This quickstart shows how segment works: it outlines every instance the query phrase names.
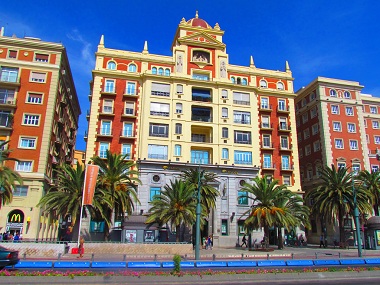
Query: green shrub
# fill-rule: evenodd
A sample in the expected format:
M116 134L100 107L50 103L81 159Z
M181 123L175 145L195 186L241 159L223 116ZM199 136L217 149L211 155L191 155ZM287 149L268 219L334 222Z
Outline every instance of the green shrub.
M180 266L181 260L181 256L177 254L176 255L175 254L173 258L174 266L173 271L171 272L175 273L179 273L181 269L181 264Z

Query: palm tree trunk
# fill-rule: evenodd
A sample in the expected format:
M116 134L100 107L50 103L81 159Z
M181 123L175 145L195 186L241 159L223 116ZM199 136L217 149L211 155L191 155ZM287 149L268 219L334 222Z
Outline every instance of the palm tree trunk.
M282 229L281 227L277 227L278 244L278 249L283 249L283 244L282 233Z
M339 228L340 238L340 242L344 244L345 240L344 221L343 223L344 219L343 210L341 206L339 206L338 215Z
M177 225L176 228L176 242L180 242L180 237L181 225Z
M375 216L379 216L379 204L377 203L375 203L373 208L374 210L374 212Z

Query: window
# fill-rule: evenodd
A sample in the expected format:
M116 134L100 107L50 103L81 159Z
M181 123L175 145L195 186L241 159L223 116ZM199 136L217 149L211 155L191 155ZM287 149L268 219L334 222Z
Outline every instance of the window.
M107 69L114 70L116 69L116 63L113 61L109 61L107 65Z
M346 115L349 116L353 116L353 107L346 107Z
M107 152L109 149L109 143L101 142L100 141L99 148L99 152L98 156L101 158L106 158L107 156Z
M377 165L371 165L371 171L374 172L378 172L379 170L379 166Z
M235 164L252 165L252 152L244 151L234 151L234 162Z
M310 145L306 145L305 148L305 156L307 156L311 154L311 146Z
M264 154L263 157L263 168L273 168L272 162L272 158L270 154Z
M377 114L377 107L375 106L370 106L370 113L373 114Z
M32 161L16 161L16 171L23 172L31 172L32 170Z
M17 82L18 78L18 68L14 68L10 67L2 66L0 70L0 81L7 82Z
M251 124L251 120L250 116L251 116L250 112L234 111L234 123L243 124Z
M339 106L337 105L331 105L331 113L334 114L339 114Z
M331 97L336 97L337 95L336 91L333 89L331 89L330 92L329 91Z
M228 138L228 128L224 127L222 129L222 138Z
M195 73L193 73L192 78L198 80L208 81L209 79L209 74Z
M129 95L134 95L138 94L136 92L136 83L132 82L127 82L126 90L126 94Z
M49 56L50 55L46 54L35 53L35 57L34 60L40 62L48 62L49 58Z
M228 91L224 89L223 89L221 93L221 98L223 99L227 99L228 97Z
M212 100L211 94L211 90L205 89L199 89L193 88L192 91L192 100L194 101L211 102Z
M152 74L156 75L157 73L157 69L158 68L154 67L152 69Z
M42 94L34 93L28 93L27 98L27 103L40 104L42 104L42 96L43 96Z
M170 76L170 69L165 69L165 76Z
M131 144L122 144L121 154L126 156L124 157L127 159L131 159L131 148L132 148Z
M207 107L203 107L193 106L191 108L192 113L191 118L192 122L193 121L212 122L212 108Z
M9 50L8 53L8 58L15 59L17 58L17 51L15 50Z
M355 172L353 173L358 174L359 171L360 173L361 166L360 168L360 164L352 164L352 172Z
M149 126L149 136L160 137L168 137L169 127L169 125L167 124L158 124L150 123Z
M14 190L13 192L13 196L22 197L26 197L28 192L28 186L25 186L17 185Z
M290 157L287 155L283 156L281 158L281 169L284 170L290 170L291 168L290 161Z
M279 99L278 102L278 110L282 111L286 111L286 101L282 99Z
M346 167L346 163L344 162L338 162L337 166L339 170L339 168L345 168Z
M279 120L279 129L282 130L287 130L289 129L287 123L287 118L283 117L280 117Z
M309 128L305 129L303 132L304 138L305 140L309 138L310 137L310 133Z
M103 102L103 113L112 114L113 112L113 100L109 99L104 99Z
M271 136L269 135L263 135L262 140L263 144L261 145L265 148L269 148L272 147L271 142Z
M240 144L251 144L251 132L238 131L234 131L234 142Z
M11 89L0 89L0 104L15 104L15 97L14 99L15 90Z
M374 143L376 144L380 144L380 136L374 136Z
M178 114L182 114L182 103L176 103L176 113Z
M284 149L289 149L289 144L288 137L286 136L281 136L281 148Z
M191 163L200 164L207 164L210 162L209 159L209 155L208 151L196 150L191 150Z
M303 114L302 117L302 123L306 123L308 120L308 113L307 112Z
M228 234L228 220L224 219L222 219L221 226L221 233L223 236L227 236Z
M9 111L0 110L0 126L7 127L12 127L13 122L12 118L13 114Z
M177 84L176 88L177 92L176 90L177 94L183 94L183 85L179 84Z
M20 148L35 149L36 147L36 138L25 137L21 137L19 142L19 146Z
M233 77L231 77L231 83L234 84L235 84L235 78Z
M110 136L111 134L111 121L102 121L101 124L101 128L100 132L102 136L103 135Z
M229 150L226 148L222 148L222 159L229 159Z
M317 116L317 107L313 107L310 112L310 117L313 118Z
M358 141L356 140L352 140L348 141L350 142L350 150L358 150Z
M131 72L136 72L137 70L137 68L135 64L130 64L128 67L128 71Z
M315 91L314 93L313 91L310 95L310 101L313 101L316 97Z
M222 118L228 118L228 108L222 107Z
M346 99L350 99L351 97L351 96L350 92L346 91L344 93L344 98Z
M131 115L133 116L135 114L134 109L134 102L125 102L125 111L124 115Z
M176 123L175 126L175 134L182 134L182 124L180 123Z
M364 118L364 125L366 129L368 127L367 122L366 118L365 120Z
M34 115L28 114L24 114L24 118L23 123L25 125L32 125L37 126L39 125L40 115Z
M373 119L372 124L372 128L375 129L379 129L379 121L374 121Z
M150 187L150 201L152 201L159 198L157 197L159 196L161 192L161 188L159 187Z
M234 104L245 105L250 105L250 100L249 93L235 92L233 92L233 102Z
M168 158L168 146L164 145L160 145L150 144L148 146L148 158L155 159L167 160Z
M262 116L261 121L262 119L262 128L270 128L269 116Z
M31 72L30 81L35 82L41 83L45 83L46 81L46 73L35 72Z
M176 144L174 150L174 155L177 156L181 156L181 145Z
M283 184L287 186L291 186L291 177L289 176L283 176Z
M248 193L245 191L240 191L239 189L238 194L238 205L248 205Z
M105 81L105 85L104 92L111 93L115 93L115 82L114 80L106 79Z
M247 84L247 79L243 78L242 77L241 84L242 85L246 86Z
M351 133L355 133L356 131L356 125L353 123L348 123L347 126L348 132Z
M343 149L343 140L341 139L335 139L335 148L338 149Z
M260 87L263 88L267 88L267 82L264 80L260 80Z
M261 107L259 108L264 109L269 109L269 99L264 97L262 97L261 100Z
M125 137L133 137L133 123L130 123L124 122L123 127L123 131L122 135Z
M157 103L151 102L150 105L150 115L161 116L169 117L170 107L170 105L165 103Z
M284 84L281 82L277 82L277 89L280 90L284 90Z
M301 107L302 107L306 106L307 102L306 98L303 98L301 102Z
M313 144L313 148L314 152L318 152L320 149L320 142L319 141L315 141Z
M153 82L152 83L151 95L162 96L169 97L170 95L170 84L157 83Z
M312 135L316 135L319 131L319 127L318 124L314 124L312 127Z
M341 132L341 122L333 122L333 130L336 131Z

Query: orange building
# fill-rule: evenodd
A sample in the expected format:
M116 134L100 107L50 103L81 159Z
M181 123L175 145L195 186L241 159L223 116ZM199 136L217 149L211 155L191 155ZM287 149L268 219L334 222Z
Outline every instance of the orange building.
M297 92L296 103L296 116L298 144L302 189L306 192L318 186L321 168L328 165L351 167L352 171L369 170L379 170L379 162L376 157L380 143L379 115L380 99L360 92L363 87L358 82L319 77ZM311 216L312 225L311 236L314 236L315 242L319 243L319 236L322 232L329 237L329 242L338 237L339 231L334 231L326 226L326 221L320 221L317 217Z
M73 159L80 108L68 60L65 48L61 44L42 41L36 38L27 38L7 37L1 33L0 41L0 141L9 141L8 147L12 151L10 157L19 161L8 161L7 165L15 170L22 176L24 183L16 187L11 204L3 206L0 211L0 225L4 231L14 232L19 231L25 239L33 239L55 238L59 223L51 214L43 214L41 209L36 206L40 199L55 182L54 170L59 163L72 163Z

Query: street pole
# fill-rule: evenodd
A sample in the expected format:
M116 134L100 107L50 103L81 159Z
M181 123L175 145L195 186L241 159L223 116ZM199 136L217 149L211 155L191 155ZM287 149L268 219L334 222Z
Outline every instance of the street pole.
M352 186L354 202L354 219L356 226L356 235L358 250L358 257L362 257L362 252L361 239L360 230L359 211L357 205L357 198L356 191L354 183L354 180L352 180ZM351 179L353 179L352 177Z
M197 197L196 216L196 223L195 227L196 233L195 254L195 260L199 260L200 258L200 220L201 210L201 206L200 202L201 198L200 192L201 188L201 180L200 165L198 168L198 180Z

